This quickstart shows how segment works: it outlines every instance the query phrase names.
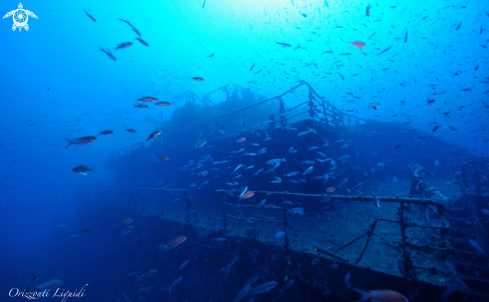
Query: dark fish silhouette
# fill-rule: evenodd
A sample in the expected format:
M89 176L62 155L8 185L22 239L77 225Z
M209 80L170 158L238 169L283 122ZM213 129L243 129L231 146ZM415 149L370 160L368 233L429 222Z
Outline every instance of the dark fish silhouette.
M86 11L84 9L84 11L90 19L91 19L95 22L97 22L97 20Z
M131 24L132 23L126 20L122 19L119 18L119 20L129 25L136 34L141 37L141 33Z

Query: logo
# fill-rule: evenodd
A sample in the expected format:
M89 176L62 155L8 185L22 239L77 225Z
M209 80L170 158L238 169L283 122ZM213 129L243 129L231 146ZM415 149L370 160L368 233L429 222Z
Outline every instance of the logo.
M27 23L28 21L28 15L37 19L38 17L32 12L28 10L23 10L23 6L20 2L17 9L9 12L2 18L4 19L10 16L13 16L13 20L14 24L12 26L12 30L15 31L18 27L20 32L22 27L23 28L27 31L29 30L29 27Z

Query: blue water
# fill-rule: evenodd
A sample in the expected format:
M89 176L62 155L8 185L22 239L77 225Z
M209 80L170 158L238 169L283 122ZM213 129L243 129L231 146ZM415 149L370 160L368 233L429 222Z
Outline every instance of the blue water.
M140 261L137 247L120 247L119 256L103 267L104 238L73 240L69 236L84 228L116 223L121 216L111 213L95 216L104 221L85 221L77 214L73 200L77 188L83 186L116 186L117 171L105 169L106 156L109 152L144 141L156 127L147 121L169 119L176 108L184 105L174 97L190 90L199 96L228 84L235 84L268 97L280 94L304 80L337 108L362 118L408 125L443 141L465 149L472 157L488 157L489 67L488 63L489 29L489 3L482 1L223 1L59 1L22 1L23 9L33 12L38 18L29 16L27 29L12 31L12 16L0 20L0 193L1 207L0 300L7 301L11 288L25 289L30 276L39 271L45 272L38 282L61 278L70 290L79 289L85 284L97 284L92 297L118 297L128 284L127 269L119 269L121 263ZM134 109L135 100L143 96L155 96L161 101L172 101L172 106L147 109ZM102 136L86 146L66 148L66 140L99 133L107 129L115 130L113 134ZM1 1L0 12L2 16L19 7L17 1ZM96 168L86 176L71 172L73 168L81 164ZM130 21L140 32L148 47L136 40L137 34L119 18ZM365 150L371 153L379 149L364 136ZM432 154L426 162L433 163L439 151L433 146L428 150ZM118 61L111 60L100 48L111 49ZM133 46L115 51L115 47L123 42L132 42ZM148 179L147 186L153 186L161 179ZM389 150L384 156L392 158L397 156ZM138 129L136 134L126 132L126 128ZM420 161L426 152L417 149ZM89 296L80 300L102 301ZM137 288L127 291L131 299ZM126 184L131 182L131 175L125 175ZM202 77L205 81L194 81L192 77ZM455 179L454 175L447 175L446 181ZM90 20L84 9L97 21Z

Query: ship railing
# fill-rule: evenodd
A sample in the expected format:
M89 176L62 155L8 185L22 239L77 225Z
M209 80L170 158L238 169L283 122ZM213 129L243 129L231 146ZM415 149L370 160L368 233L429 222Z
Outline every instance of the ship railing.
M165 131L164 139L158 139L149 143L152 145L164 145L167 139L169 140L175 136L185 132L185 137L194 137L196 142L203 132L205 128L205 141L210 142L232 136L238 135L242 132L265 127L271 128L282 127L286 127L292 123L306 119L314 119L320 122L326 129L340 133L351 132L365 125L366 120L342 112L315 91L308 82L302 82L281 94L274 97L255 102L253 104L236 109L224 114L217 116L176 129ZM129 151L133 152L134 146L131 146L108 153L108 162L110 163ZM244 88L237 86L230 88L226 86L218 89L209 94L225 89L228 95L227 100L232 99L238 90L242 94ZM297 104L297 99L293 96L297 89L302 87L307 88L307 97L305 101ZM278 108L276 112L269 113L265 116L256 116L266 106L269 112L269 107L271 103L278 104ZM202 100L211 100L208 93ZM144 146L144 144L135 144L137 148ZM295 113L305 105L307 108ZM226 135L221 129L226 126ZM231 90L235 92L228 92Z

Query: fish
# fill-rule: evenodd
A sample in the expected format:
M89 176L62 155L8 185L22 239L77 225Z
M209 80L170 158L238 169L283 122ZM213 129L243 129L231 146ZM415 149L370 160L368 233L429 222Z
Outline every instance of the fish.
M251 71L255 66L255 64L254 64L250 67L249 71Z
M170 157L168 156L164 156L157 159L159 161L166 161L170 159Z
M157 102L156 101L155 106L163 106L161 107L171 106L171 103L164 101L159 101L161 102Z
M269 282L268 282L254 288L249 290L249 293L252 294L259 294L265 292L267 292L272 289L277 285L277 282L273 281Z
M237 140L238 143L243 142L247 139L244 137L242 137Z
M224 267L222 269L221 267L221 272L229 272L230 269L233 264L238 260L238 256L234 256L230 263ZM225 239L224 237L223 239Z
M160 132L162 131L154 131L154 133L153 131L147 139L146 139L147 141L153 139L162 133Z
M212 53L206 57L210 57L209 58L214 56L216 54Z
M118 20L119 20L129 25L136 34L141 37L141 33L131 24L132 23L128 21L123 19L118 18Z
M449 128L454 131L457 131L457 129L453 124L449 123L447 124L448 128Z
M275 180L268 182L270 183L274 183L278 184L282 182L280 177L275 177Z
M76 145L84 145L93 142L97 140L97 137L93 136L85 136L83 137L78 138L71 140L67 140L69 143L66 148L73 144Z
M362 295L362 298L355 302L361 302L366 301L370 299L385 302L409 302L409 300L404 296L398 292L391 290L371 290L368 292L366 292L356 288L352 288L356 291Z
M130 233L131 233L134 228L134 226L130 226L128 227L122 231L122 236L126 235Z
M391 46L388 47L376 55L380 55L388 51L393 47Z
M117 47L113 49L117 50L127 48L133 45L133 43L131 42L123 42L121 43L117 46L115 46Z
M303 174L304 176L312 172L313 170L313 166L308 167L306 170L305 170Z
M149 108L149 106L144 104L137 104L133 107L138 108Z
M484 251L478 243L478 242L474 240L469 238L469 242L473 248L477 250L480 253L485 256L485 252Z
M105 54L109 56L109 59L110 57L113 61L117 61L117 58L111 53L113 52L109 50L101 47L99 45L100 50L104 52L105 52Z
M339 185L337 185L338 188L345 184L346 184L346 183L348 180L348 178L344 178L346 179L343 179Z
M351 189L347 190L349 189L346 190L350 193L350 192L359 191L363 188L363 184L362 182L356 185Z
M95 22L96 22L98 21L85 10L83 10L89 18Z
M40 271L33 275L28 279L28 283L31 283L37 281L44 273L44 271Z
M359 48L363 48L367 45L363 42L359 41L355 41L351 43L352 48L354 46L355 46Z
M373 195L373 200L376 207L380 208L380 203L378 198L376 194L372 191L371 192Z
M141 38L140 37L136 37L137 40L142 44L146 46L149 46L149 44Z
M291 45L287 43L277 42L276 43L276 44L284 48L290 48L291 46Z
M267 164L276 165L274 164L284 161L282 162L286 162L286 159L284 158L282 159L275 159L269 160L265 163Z
M458 31L460 29L462 22L460 22L456 28L455 31Z
M204 78L200 77L192 77L193 80L201 82L204 81Z
M336 188L332 187L328 187L330 188L327 188L327 192L330 192L331 193L336 191Z
M180 282L183 278L184 277L180 277L176 279L172 284L169 289L169 294L171 294L171 289Z
M133 129L126 129L126 131L132 133L136 133L137 131Z
M149 96L144 96L140 98L139 97L138 101L147 102L156 102L159 100L155 97Z
M234 299L233 302L239 302L243 297L247 296L251 288L251 286L250 284L246 284Z
M239 164L234 170L233 172L237 171L237 170L243 166L242 164Z
M252 197L254 196L254 192L250 191L247 191L246 193L239 197L241 198L239 200L243 199L247 199Z
M280 238L284 236L285 234L285 232L283 231L279 231L281 232L276 233L276 238Z
M131 224L133 221L133 219L126 219L112 226L114 227L126 225Z
M369 17L370 17L371 13L370 12L370 6L367 6L366 9L366 16Z
M282 289L279 290L281 293L287 289L294 284L295 280L296 279L292 279L288 281L282 288Z
M187 261L183 262L177 271L178 271L184 268L189 262L189 260L185 260Z
M44 291L44 290L48 290L48 291L52 289L61 287L64 283L62 280L58 279L53 279L40 284L39 284L34 287L35 290Z
M206 2L206 0L204 0L202 7L202 9L204 9Z
M439 127L439 125L438 125L434 126L434 128L432 130L432 132L435 132Z
M100 132L99 133L99 134L104 135L112 134L114 131L109 129L108 130L104 130Z
M135 276L138 278L138 281L142 281L147 279L153 276L157 273L157 270L155 269L151 269L140 277L139 276Z
M247 192L248 188L247 186L245 187L244 187L240 195L238 196L241 197Z
M167 244L165 245L161 244L157 247L161 250L165 251L173 248L181 244L186 241L187 238L184 236L180 236L175 238Z
M78 173L85 173L93 170L88 167L84 165L80 165L72 169L73 172Z
M87 233L91 231L93 229L89 228L85 228L81 230L80 233Z

